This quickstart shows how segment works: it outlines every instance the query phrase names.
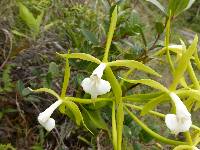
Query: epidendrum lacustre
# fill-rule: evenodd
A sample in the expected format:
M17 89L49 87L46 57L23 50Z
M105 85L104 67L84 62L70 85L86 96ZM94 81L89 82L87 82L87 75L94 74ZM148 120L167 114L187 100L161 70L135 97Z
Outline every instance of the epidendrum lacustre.
M81 85L83 88L83 89L85 92L90 94L91 96L91 98L97 98L98 94L99 95L105 94L110 91L111 87L109 82L102 79L101 79L103 75L103 73L106 67L106 64L105 63L101 63L93 72L91 76L89 77L91 78L86 78L82 81Z
M60 100L58 100L49 107L43 112L39 114L38 118L38 122L48 131L51 131L55 126L55 121L52 117L51 119L51 116L53 112L62 102L62 100L58 99Z
M176 108L176 114L167 114L165 117L165 122L167 126L173 133L177 135L178 133L188 131L192 124L191 118L191 114L188 111L186 107L182 101L180 99L175 93L171 92L170 95L170 96L174 103Z

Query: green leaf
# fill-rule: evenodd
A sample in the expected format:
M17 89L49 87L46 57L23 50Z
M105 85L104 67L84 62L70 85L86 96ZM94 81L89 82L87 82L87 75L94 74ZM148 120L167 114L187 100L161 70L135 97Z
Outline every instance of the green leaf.
M153 140L153 137L149 134L143 129L142 131L141 129L139 136L140 140L144 142L144 143L148 143Z
M44 12L43 10L40 14L40 15L37 16L36 21L39 28L40 26L41 25L44 14Z
M16 30L12 30L12 33L18 36L26 38L30 38L28 36L23 33L20 32Z
M197 48L194 54L194 59L197 66L200 71L200 61L198 55L198 50Z
M3 91L7 92L11 92L13 87L14 86L12 82L11 75L10 76L11 72L12 65L6 65L6 67L3 71L2 76L2 80L3 84L2 89L1 89L1 84L0 87L1 91L2 90L3 93Z
M185 10L189 9L196 0L189 0L187 7L183 10Z
M0 150L16 150L16 148L14 148L10 143L8 144L0 144Z
M197 111L200 107L200 101L199 101L197 102L196 103L194 109L194 111Z
M184 74L185 70L187 69L187 65L189 62L193 54L197 48L198 38L198 36L196 35L192 43L187 50L183 53L181 58L180 59L178 63L178 65L175 70L174 74L174 78L173 82L170 87L171 90L175 90L177 85Z
M121 149L122 137L123 126L124 118L124 113L123 106L123 102L121 102L118 104L117 115L117 147L120 147Z
M86 110L83 106L82 109L83 107L83 111L86 115L87 113L88 118L92 121L93 126L95 126L97 128L101 129L108 130L107 124L106 123L102 117L100 111L96 110L98 111Z
M119 83L114 74L112 70L108 65L105 70L105 72L106 78L111 85L113 93L114 94L116 103L119 103L122 99L122 91Z
M140 143L134 143L133 148L134 146L134 150L142 150L142 147Z
M18 93L22 96L22 92L25 87L22 81L20 80L18 80L16 84L16 89Z
M30 88L29 89L30 91L37 92L46 92L54 96L58 99L60 99L60 96L54 91L50 89L46 88L41 88L34 90Z
M154 75L161 77L162 76L155 71L149 67L145 65L140 62L132 60L117 60L115 61L109 62L108 61L107 66L122 66L130 68L134 68L135 70L135 68L139 70L141 70Z
M59 70L58 65L54 62L52 62L49 64L48 73L51 73L52 77L57 77L58 76L60 71Z
M63 101L63 103L60 107L60 111L63 112L65 112L65 108L71 109L69 110L72 112L75 119L77 125L80 125L81 121L83 121L83 118L81 113L78 107L74 102L70 101Z
M21 96L27 96L32 92L28 89L30 88L25 88L23 89L21 94L23 95Z
M149 2L153 4L158 8L166 15L167 14L165 8L161 5L159 1L155 0L146 0Z
M163 32L165 27L164 27L163 23L159 22L156 22L155 25L156 30L158 34L164 33Z
M59 107L60 112L64 114L66 114L71 118L73 119L74 118L76 122L77 125L80 125L81 121L83 124L89 132L93 134L88 128L85 123L83 119L82 113L81 112L78 106L73 102L68 100L64 100L63 102ZM67 110L70 110L70 112L67 112Z
M30 29L31 30L37 34L38 32L39 34L39 27L36 20L33 15L26 6L21 3L19 3L19 13L21 14L19 14L22 19Z
M61 54L57 53L59 56L69 59L79 58L80 59L93 62L99 64L102 62L100 60L96 58L91 55L84 53L77 53L65 54Z
M99 43L97 38L96 38L95 34L91 32L88 30L82 28L81 31L84 36L86 39L87 40L93 43L93 44L98 45L98 43Z
M112 13L110 25L109 30L107 37L107 39L105 51L104 55L103 62L107 62L108 60L108 55L110 48L110 47L112 40L115 28L116 28L117 18L117 8L119 7L116 6Z
M117 150L117 134L116 119L116 115L115 108L116 110L115 106L116 104L117 103L113 102L112 109L112 139L114 150Z
M172 15L172 16L176 16L180 14L182 12L190 7L191 7L192 3L193 5L194 0L169 0L168 14L169 12L170 14L170 10Z
M154 98L144 105L144 106L141 112L141 115L146 115L149 111L153 110L156 106L162 102L167 101L169 98L170 97L166 94L162 94L164 95L160 95L159 97Z
M148 100L159 96L164 93L162 92L152 92L154 93L142 94L136 94L130 95L123 97L123 100L125 100L137 102L143 102L150 101Z
M67 89L70 77L70 68L68 59L66 57L66 63L65 68L64 79L62 87L61 96L61 98L64 98L66 94Z
M163 92L169 93L169 90L161 84L158 82L154 80L148 79L133 80L127 80L129 79L120 78L123 80L130 83L140 83L151 87L162 91Z
M195 101L196 100L191 97L188 98L188 99L184 101L184 103L188 110L189 111L191 112L193 106L195 102Z

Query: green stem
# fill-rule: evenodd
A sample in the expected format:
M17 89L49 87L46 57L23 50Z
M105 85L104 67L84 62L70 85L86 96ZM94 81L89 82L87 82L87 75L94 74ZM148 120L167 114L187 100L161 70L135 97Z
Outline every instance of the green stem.
M176 147L172 150L193 150L194 148L194 146L186 145L180 145Z
M167 60L170 65L170 67L172 74L173 74L175 70L174 67L173 63L172 62L169 50L168 46L169 46L170 32L171 17L169 17L166 25L165 41L166 53Z
M189 62L188 65L187 69L190 77L194 85L197 90L200 90L200 87L198 79L196 77L195 73L191 64L191 62Z
M153 131L149 128L142 122L132 113L127 109L129 108L124 107L127 112L135 122L139 124L143 129L153 137L158 140L164 143L174 145L187 145L187 143L185 142L177 141L169 139L166 138L160 135Z
M63 100L66 94L66 91L67 89L70 76L70 71L69 62L67 58L66 59L66 63L65 68L64 79L62 87L61 96L61 97Z
M109 66L108 65L105 71L105 74L107 78L108 81L110 82L114 96L115 96L115 100L117 107L118 105L117 110L117 117L116 115L117 119L117 150L121 150L122 133L124 117L123 109L122 96L122 92L121 87L119 83L114 74Z
M113 36L117 21L117 5L113 11L110 24L109 31L107 37L107 39L105 51L104 55L103 62L108 62L108 56L110 48L110 47L112 40Z
M157 112L153 111L149 111L150 114L157 116L161 118L164 118L166 116L164 114ZM141 110L144 108L142 107L131 104L128 104L126 103L125 105L134 109L142 111Z
M117 150L117 132L116 123L115 108L115 103L113 100L112 113L112 137L114 150Z
M128 76L136 69L131 68L133 69L129 69L129 71L128 71L124 74L123 78L128 78ZM120 83L121 86L123 86L124 82L124 80L121 80Z
M122 99L121 101L118 105L117 112L117 136L118 134L117 139L117 146L118 150L121 150L122 136L123 127L124 115L123 104Z
M85 104L90 104L96 102L111 101L113 101L113 98L103 98L89 99L84 99L73 97L65 97L64 100L70 100L71 101L80 103Z
M184 134L186 138L186 141L190 144L188 145L193 145L193 142L189 131L185 132L184 133Z
M200 61L198 55L198 51L196 50L194 54L194 58L196 59L194 59L199 70L200 68Z

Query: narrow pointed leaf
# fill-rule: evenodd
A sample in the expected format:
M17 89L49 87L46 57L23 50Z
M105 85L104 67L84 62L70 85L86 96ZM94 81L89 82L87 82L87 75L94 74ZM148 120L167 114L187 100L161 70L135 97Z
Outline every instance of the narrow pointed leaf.
M44 14L44 12L43 10L40 14L40 15L37 16L36 20L38 27L41 25Z
M99 43L97 37L96 39L96 35L88 30L87 30L83 28L79 29L81 30L81 32L84 36L86 40L91 42L96 45Z
M93 126L95 126L97 128L101 129L108 130L107 124L106 123L102 117L100 113L100 111L95 111L87 110L83 107L82 106L83 110L84 113L85 111L85 115L86 113L88 117L92 122Z
M165 8L161 5L159 1L155 0L146 0L151 3L161 10L165 15L167 14Z
M157 105L165 101L169 100L169 95L168 97L165 93L164 95L160 95L159 97L154 98L144 105L144 106L141 112L141 115L145 115L150 111L154 109Z
M117 113L117 145L118 149L121 149L122 144L121 146L122 140L122 133L123 129L124 115L123 104L121 101L118 106Z
M175 70L174 75L174 79L172 84L170 88L170 89L175 90L177 85L179 82L184 73L187 68L187 64L188 64L191 58L197 47L198 37L197 35L196 35L192 43L189 47L182 55L182 56L179 61L178 65Z
M105 70L106 79L108 80L111 85L113 93L115 97L115 100L117 104L122 100L122 91L120 85L113 72L112 71L112 70L108 65Z
M140 83L151 87L162 91L163 92L169 93L169 90L161 84L158 82L154 80L148 79L134 80L130 80L122 78L121 79L123 80L130 83Z
M200 61L198 55L198 51L197 50L199 49L196 49L194 56L194 59L197 66L200 71Z
M67 107L66 108L70 109L70 110L73 114L74 117L76 121L77 126L78 124L79 126L82 120L83 122L83 118L81 113L78 107L74 102L70 101L64 101L64 103L60 106L62 110L62 112L66 111L64 110L65 108L63 107Z
M112 40L115 28L116 28L117 18L117 8L119 7L115 6L114 10L113 10L110 23L109 30L107 37L106 45L105 52L103 60L103 62L107 62L108 60L108 56L110 48L110 47Z
M164 93L162 92L152 92L154 93L140 94L136 94L130 95L123 97L123 100L126 100L136 102L145 102L150 101L148 100L159 96Z
M162 76L155 71L149 67L140 62L132 60L116 60L118 61L113 61L108 63L107 66L122 66L130 68L134 68L148 73L161 77Z
M114 150L117 150L117 133L116 118L115 103L116 102L113 102L112 109L112 139Z
M70 59L78 58L79 59L93 62L99 64L102 62L100 60L96 58L91 55L84 53L77 53L65 54L61 54L57 53L59 56Z
M85 128L92 134L93 134L88 128L85 123L81 112L78 106L73 102L68 100L64 100L60 107L59 108L60 112L65 114L65 108L70 109L71 113L72 112L75 119L77 125L80 125L81 121L82 122Z
M60 96L54 91L50 89L46 88L41 88L34 90L30 88L29 88L31 91L36 92L46 92L54 96L58 99L60 99Z
M39 28L37 24L37 22L33 15L26 6L21 3L19 3L19 12L20 16L22 19L30 29L37 33L39 32Z

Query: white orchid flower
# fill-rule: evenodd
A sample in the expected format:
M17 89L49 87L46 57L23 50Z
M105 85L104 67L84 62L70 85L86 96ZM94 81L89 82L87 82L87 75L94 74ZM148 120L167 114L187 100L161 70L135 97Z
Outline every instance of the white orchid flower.
M176 108L176 114L167 114L165 117L165 122L167 126L171 131L177 135L179 132L183 132L188 131L192 124L191 118L191 114L188 111L186 107L182 101L180 99L175 93L171 92L170 95L170 96L174 103Z
M193 150L200 150L196 147L194 147Z
M101 63L93 72L91 76L89 77L91 78L86 78L82 81L81 85L83 88L83 89L85 92L90 94L91 96L91 98L97 98L98 94L99 95L105 94L110 91L111 87L109 82L102 79L101 79L103 75L103 71L105 70L106 66L106 64L105 63Z
M48 131L51 131L55 126L55 120L52 118L50 118L53 112L62 102L62 100L58 100L54 103L43 112L39 114L38 118L38 122Z

